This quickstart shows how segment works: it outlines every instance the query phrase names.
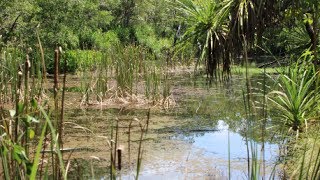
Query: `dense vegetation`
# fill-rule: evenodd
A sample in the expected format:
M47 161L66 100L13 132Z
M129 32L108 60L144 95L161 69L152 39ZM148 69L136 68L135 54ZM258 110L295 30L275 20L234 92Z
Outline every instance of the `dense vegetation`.
M246 119L259 119L254 111L255 107L248 72L248 64L255 61L260 67L275 66L285 66L285 70L275 79L275 86L263 91L262 96L259 100L262 105L262 137L270 129L275 129L275 136L284 138L288 147L287 158L280 162L288 166L286 170L292 177L302 179L307 178L316 179L320 178L319 111L319 54L320 1L316 0L149 0L91 0L14 0L10 1L0 0L0 90L1 146L0 151L3 173L1 177L9 179L15 175L21 178L41 178L43 169L38 167L41 160L41 152L46 134L50 131L52 156L52 170L43 175L53 174L53 178L67 178L65 167L59 146L63 147L63 122L66 73L72 73L80 77L80 87L76 90L82 93L82 104L90 104L92 96L101 103L115 96L132 100L140 94L153 105L159 103L167 109L170 105L170 86L168 82L168 69L180 65L199 67L203 69L209 81L227 80L231 77L232 65L246 65L247 88L244 93L244 105L247 111ZM54 74L54 89L46 88L48 74ZM29 151L29 141L36 141L36 150L33 156ZM116 151L111 157L111 175L114 173ZM116 81L117 89L112 89L107 85L111 78ZM62 80L62 88L58 86L59 73L65 74ZM146 127L140 121L142 139ZM272 116L272 126L268 127L267 116ZM41 119L42 129L34 129ZM262 62L258 62L261 56L269 56ZM140 154L138 158L137 173L141 162ZM254 173L248 171L248 176L255 178ZM115 149L116 144L110 147Z
M293 52L298 55L306 49L316 50L318 42L318 2L311 0L302 2L298 1L280 0L269 1L261 0L205 0L193 1L189 0L165 1L138 1L130 0L124 1L120 0L106 1L37 1L30 0L26 1L1 1L1 24L0 35L1 39L0 50L11 47L18 48L23 51L30 47L34 50L38 49L40 39L45 52L51 52L60 45L64 50L105 50L116 44L126 45L130 44L141 45L147 48L156 56L160 56L166 53L172 55L182 53L194 56L203 57L199 59L207 59L207 70L209 75L213 76L218 64L223 63L223 72L230 73L229 65L235 58L243 54L243 47L246 43L249 55L259 55L263 54L274 55L289 55ZM53 53L44 53L48 56Z

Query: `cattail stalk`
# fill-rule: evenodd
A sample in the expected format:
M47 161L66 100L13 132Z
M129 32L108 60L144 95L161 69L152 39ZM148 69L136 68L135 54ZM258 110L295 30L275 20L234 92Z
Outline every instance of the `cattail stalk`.
M110 178L111 180L116 179L115 177L114 168L115 170L114 166L115 168L114 163L113 148L114 144L113 146L114 142L112 140L110 143L110 165L111 163L110 170ZM113 123L114 125L113 119L110 126L111 132L110 130L111 139L113 139Z
M132 165L131 164L131 132L132 124L133 120L131 120L129 124L128 135L128 157L129 165ZM130 170L131 170L131 166L130 166Z
M57 127L58 117L58 90L59 86L58 82L59 70L59 50L57 49L55 50L54 63L54 88L53 86L54 90L54 96L55 112L56 121L55 124L56 126L54 127Z
M141 132L139 142L138 153L137 162L137 166L135 179L137 180L139 179L139 175L141 167L142 157L142 144L144 132L144 128L142 127L141 122L139 122L141 130Z
M14 133L15 142L17 142L18 138L19 122L19 108L20 98L21 88L22 78L23 74L21 68L18 72L17 82L16 91L16 95L15 99L16 105L15 111L16 109L15 118L15 135Z
M61 110L60 116L59 131L59 143L61 148L63 149L63 131L64 115L64 106L65 96L66 80L67 64L66 58L64 56L64 68L63 85L62 91Z
M149 108L147 113L147 117L146 128L146 133L147 133L149 128L150 114L151 108Z
M59 129L58 124L59 113L58 98L58 90L59 86L58 85L59 67L59 50L57 49L55 50L54 59L54 96L55 114L55 128L58 129ZM61 178L58 178L62 176L60 176L59 165L59 161L58 156L56 156L55 163L56 176L59 180ZM57 136L60 137L60 134Z
M120 148L118 148L117 151L118 167L118 170L122 170L121 169L122 165L121 167L122 159L122 149Z
M29 60L29 56L27 54L25 64L25 70L24 74L25 78L25 82L23 83L25 83L24 98L24 110L25 114L28 114L28 106L29 96L28 98L29 94L29 81L30 69L31 65ZM26 134L25 137L26 153L28 154L28 124L26 124L25 131Z
M19 123L19 117L20 111L19 113L20 100L20 96L22 80L23 73L22 72L21 67L19 67L18 75L17 78L17 82L15 92L16 90L15 95L15 104L16 102L15 107L16 105L15 110L16 111L15 116L14 138L14 142L18 143L18 139ZM11 173L10 171L11 177L14 177L15 174L15 170L18 165L16 162L11 160ZM12 158L13 160L13 157Z
M117 119L116 127L115 142L114 157L116 157L117 151L118 142L118 138L119 124L119 120ZM114 167L116 164L116 158L114 158L113 161Z
M42 76L41 87L45 84L46 80L46 68L44 56L44 52L41 41L39 35L38 31L36 31L37 37L38 42L41 55L42 69L42 74L43 74Z

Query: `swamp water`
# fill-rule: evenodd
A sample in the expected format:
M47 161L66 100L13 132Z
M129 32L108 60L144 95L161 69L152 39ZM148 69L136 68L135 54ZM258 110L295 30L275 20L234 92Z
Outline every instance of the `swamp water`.
M230 157L231 179L248 179L247 172L247 154L246 143L243 137L238 134L239 133L228 132L228 126L223 121L219 121L218 130L215 132L193 133L187 136L182 135L178 135L171 140L174 141L179 141L183 140L188 145L181 145L186 148L177 148L173 149L168 152L156 152L152 155L150 155L150 160L145 162L140 175L140 179L228 179L228 137L230 140ZM277 146L272 144L265 144L265 158L267 165L267 170L266 177L270 176L275 158L277 155ZM122 176L122 179L133 179L134 175L128 176ZM256 147L261 150L261 144ZM258 156L260 158L260 151Z
M143 135L142 151L142 163L139 172L139 179L228 179L230 170L231 179L247 179L247 146L243 133L245 125L245 112L243 102L243 91L245 91L245 81L242 77L236 76L228 83L218 83L208 88L204 79L193 81L188 77L179 76L171 80L172 86L172 98L176 100L175 107L165 110L151 108L148 132ZM83 150L72 152L69 174L70 179L84 179L88 178L101 179L110 179L110 139L115 139L115 132L110 131L116 127L115 121L119 120L118 129L117 147L122 148L122 170L117 172L117 179L135 179L137 171L137 160L139 149L139 139L141 130L138 123L133 122L132 128L129 128L129 122L136 118L146 123L148 109L129 109L124 108L120 109L116 108L111 109L97 108L77 109L67 112L68 120L65 136L65 147L78 148ZM271 143L265 143L266 178L269 178L277 158L278 146ZM261 160L261 145L249 138L249 150L251 145L256 145L257 158ZM254 85L261 80L261 76L253 79ZM230 153L230 167L228 161Z

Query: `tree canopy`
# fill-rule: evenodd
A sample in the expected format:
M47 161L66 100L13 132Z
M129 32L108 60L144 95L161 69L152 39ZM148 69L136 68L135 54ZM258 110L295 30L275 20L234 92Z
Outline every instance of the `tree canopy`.
M76 1L56 0L49 1L45 0L13 0L13 1L0 1L0 51L6 47L16 47L25 48L37 46L39 36L45 48L50 49L61 46L65 49L107 49L113 43L128 44L138 44L149 48L151 52L158 56L167 49L177 54L182 51L187 52L193 52L200 51L199 61L205 60L208 74L213 77L221 63L223 70L227 75L230 71L230 63L237 57L243 55L243 49L247 48L249 55L271 53L282 56L288 53L299 52L310 49L316 57L318 48L319 30L319 1L315 0L300 1L282 0L151 0L144 1L138 0L95 0L91 1L81 0Z

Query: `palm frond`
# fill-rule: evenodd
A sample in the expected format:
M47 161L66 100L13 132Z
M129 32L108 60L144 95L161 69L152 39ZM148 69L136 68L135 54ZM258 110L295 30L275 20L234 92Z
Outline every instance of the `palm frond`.
M315 110L317 106L317 103L320 98L314 87L317 81L318 73L312 73L314 68L310 67L303 68L296 66L289 70L287 74L281 74L279 79L278 86L280 90L276 90L269 93L268 97L269 101L275 106L273 106L278 112L277 116L281 118L285 118L287 120L288 126L292 127L295 130L301 130L301 125L303 124L307 127L308 122L315 114Z

